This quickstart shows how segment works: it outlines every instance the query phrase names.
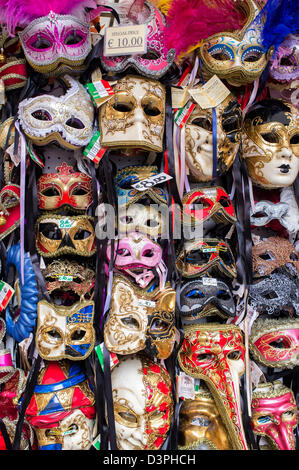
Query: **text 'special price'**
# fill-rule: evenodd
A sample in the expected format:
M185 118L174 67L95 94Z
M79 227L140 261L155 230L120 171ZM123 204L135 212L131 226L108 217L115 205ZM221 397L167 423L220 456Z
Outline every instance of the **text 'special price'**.
M105 30L104 54L106 57L113 56L129 55L134 54L142 54L146 53L147 49L147 43L146 39L147 31L147 27L144 23L139 25L129 25L114 27L110 27Z

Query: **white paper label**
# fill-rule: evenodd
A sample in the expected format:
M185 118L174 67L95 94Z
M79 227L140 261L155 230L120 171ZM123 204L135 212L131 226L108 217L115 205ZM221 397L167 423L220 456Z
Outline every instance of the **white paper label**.
M218 77L215 75L200 88L193 88L189 90L189 93L195 101L199 104L202 109L206 109L216 107L230 94L230 91Z
M214 278L203 277L202 280L203 281L203 285L207 286L210 285L217 286L218 284L217 280L218 279Z
M113 27L108 27L105 31L104 55L107 57L112 56L117 56L137 54L142 54L146 53L147 49L147 43L146 39L147 33L147 26L144 24L136 25L138 24L132 24L134 25L129 25Z
M138 304L139 302L139 305L143 306L150 307L154 308L156 306L156 302L147 300L145 299L139 299Z
M72 227L73 222L72 220L67 218L64 218L59 220L59 225L58 223L59 228L66 229L68 229Z
M138 182L139 183L132 184L132 187L138 190L139 191L143 191L152 187L158 184L161 184L173 178L171 176L163 172L158 174Z
M182 371L179 376L178 392L180 397L187 399L195 399L195 397L194 378L185 374Z
M61 275L60 275L58 279L59 281L64 282L69 282L73 281L73 276Z

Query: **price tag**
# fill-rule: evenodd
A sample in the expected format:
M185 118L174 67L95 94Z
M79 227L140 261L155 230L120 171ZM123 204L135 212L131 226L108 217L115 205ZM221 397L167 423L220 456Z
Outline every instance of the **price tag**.
M172 101L172 108L182 108L186 104L189 99L189 96L187 88L182 89L182 88L171 87Z
M187 399L195 399L195 397L194 378L185 374L182 371L179 376L178 391L179 397Z
M175 113L174 120L179 127L182 128L186 123L190 115L195 107L195 104L191 102L187 102L185 106L184 107L180 109Z
M67 218L64 218L59 220L59 225L58 223L59 228L66 229L68 229L72 227L73 221Z
M61 275L60 274L58 280L62 282L72 282L73 280L73 276Z
M218 284L217 279L215 278L204 277L202 278L203 284L203 285L207 286L210 285L217 286Z
M104 148L101 147L100 134L98 130L94 135L89 143L85 149L84 148L83 154L90 159L96 164L98 164L101 159L106 151L106 147Z
M0 311L3 311L7 306L11 298L14 294L15 292L13 288L10 285L3 281L0 281Z
M147 33L147 27L145 24L137 25L129 25L113 27L110 27L105 30L104 55L107 57L112 56L117 56L137 54L142 54L146 53L147 49L147 43L146 39Z
M211 247L207 248L202 248L202 251L203 253L208 252L206 253L211 252L216 252L218 251L216 247Z
M145 299L139 299L138 303L140 304L138 305L154 308L156 306L156 302L147 300Z
M165 173L162 172L158 174L150 177L132 185L132 187L138 190L139 191L143 191L152 187L158 184L161 184L173 178L169 175Z
M200 88L193 88L189 90L189 93L195 101L199 104L202 109L206 109L215 107L219 105L230 93L230 91L218 77L215 75Z

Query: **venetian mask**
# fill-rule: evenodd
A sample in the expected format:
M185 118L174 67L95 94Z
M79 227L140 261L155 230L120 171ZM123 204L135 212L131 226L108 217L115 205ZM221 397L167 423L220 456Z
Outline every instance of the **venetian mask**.
M278 237L269 237L252 247L252 259L253 273L254 277L269 276L274 270L284 266L288 266L291 272L298 275L299 267L299 260L294 245L284 238Z
M25 134L35 145L46 145L56 140L63 147L73 149L84 147L90 142L94 132L93 126L94 112L94 107L90 97L84 86L69 75L65 75L63 79L68 87L66 93L61 96L57 96L46 94L23 100L19 103L18 117Z
M166 285L163 291L158 287L150 292L140 289L123 276L114 275L109 315L104 328L104 338L106 347L108 350L117 354L125 355L134 353L144 350L150 356L160 359L165 359L170 356L174 346L176 330L175 325L175 291Z
M133 232L138 232L155 239L164 236L167 228L166 225L168 206L164 204L161 206L156 204L144 205L138 203L125 207L120 207L118 215L118 232L123 238L125 233L127 236Z
M290 82L295 80L299 78L299 39L298 35L294 34L289 34L284 40L279 47L277 51L270 61L269 76L273 79L279 82Z
M293 432L298 424L298 411L294 395L292 390L283 385L279 380L272 383L261 383L253 390L251 406L252 410L252 415L251 422L252 428L255 434L264 438L269 445L269 449L282 450L295 450L296 446Z
M229 438L219 411L212 395L207 388L201 385L198 391L195 392L195 399L184 399L180 410L178 436L178 450L232 450Z
M58 209L63 206L67 206L72 209L79 210L87 210L92 202L92 181L91 177L81 172L77 172L70 166L63 162L62 164L56 167L56 173L46 173L39 178L37 182L38 204L39 208L45 210L51 210Z
M19 227L20 223L20 185L9 183L3 187L0 192L0 241L4 238L17 228Z
M38 316L36 335L36 347L41 357L49 361L56 361L62 359L69 359L75 361L86 359L92 352L95 342L95 334L93 326L94 308L94 302L88 301L73 304L72 306L60 306L51 304L44 300L38 303L37 317Z
M207 182L213 180L213 124L212 109L202 109L197 103L185 125L185 140L186 162L193 179L198 182ZM217 123L217 175L221 175L227 172L233 163L237 153L240 144L241 128L242 123L241 108L236 98L230 94L219 105L215 107Z
M92 431L94 423L95 413L95 399L85 374L79 364L66 361L55 361L53 362L47 362L45 366L40 370L32 398L26 410L26 418L34 428L37 434L39 450L88 450L92 442Z
M180 350L178 354L178 359L180 367L186 374L204 381L212 394L217 404L217 407L226 426L230 441L234 450L247 450L247 446L242 421L242 414L240 400L239 378L243 375L245 368L244 362L245 348L241 330L236 325L222 325L215 323L204 324L188 325L184 327L185 336Z
M137 148L149 151L161 152L163 148L163 140L165 117L165 90L163 85L157 81L137 76L128 75L119 80L113 88L114 94L112 98L101 106L99 120L102 147L115 148Z
M255 185L260 186L266 189L272 189L286 187L293 184L298 174L299 168L299 122L298 113L294 107L290 104L285 103L279 100L269 99L258 102L253 105L246 114L243 129L243 156L247 165L249 175Z
M221 79L225 79L230 85L237 87L250 83L259 78L268 63L269 56L262 46L261 33L263 26L263 19L259 13L259 9L255 3L251 0L248 0L239 2L240 9L246 13L247 20L243 28L238 31L226 31L212 35L204 41L199 51L200 57L202 61L202 72L205 78L208 79L215 74Z
M269 367L283 369L291 369L299 365L299 320L291 318L277 319L258 318L253 324L250 335L250 351L257 362Z
M119 450L156 450L160 449L164 442L169 431L173 413L173 403L171 381L170 377L165 368L157 363L153 362L145 356L139 354L121 359L112 371L111 376L114 411L117 445Z
M150 78L154 78L158 79L166 73L174 61L175 57L175 49L165 50L164 36L165 22L164 17L158 9L153 6L150 2L146 1L144 4L144 9L148 11L147 17L144 21L147 31L146 39L147 45L147 52L144 54L136 54L127 56L109 56L101 55L101 62L104 70L115 73L124 71L130 67L135 68L140 74Z

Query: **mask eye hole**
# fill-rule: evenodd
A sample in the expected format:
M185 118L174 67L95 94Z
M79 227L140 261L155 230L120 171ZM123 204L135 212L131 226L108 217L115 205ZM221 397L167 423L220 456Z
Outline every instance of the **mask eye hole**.
M66 435L70 435L75 434L78 430L79 429L77 425L74 423L69 426L68 427L64 432L63 434Z
M147 53L142 55L142 59L151 60L156 60L160 58L160 56L157 52L152 50L148 50Z
M77 328L71 335L71 340L74 341L80 341L84 338L86 334L86 330L84 330L80 328Z
M161 114L161 112L157 104L154 103L153 100L149 99L147 99L142 105L144 112L147 116L157 116Z
M291 56L285 56L281 58L280 63L281 66L292 66L296 65L296 60Z
M50 187L41 192L42 194L43 195L47 197L52 197L59 196L59 192L57 188L53 187Z
M31 42L31 47L32 47L37 50L45 50L51 48L52 44L49 39L46 38L41 36L37 36L39 37L32 43Z
M299 134L296 134L292 136L290 140L290 144L293 145L299 144Z
M80 227L76 233L74 237L74 240L81 240L89 238L91 236L91 232L87 230L83 229Z
M253 214L252 213L252 217L257 218L262 218L267 217L267 214L265 212L261 211L260 211L258 212L257 212Z
M245 55L243 59L244 62L257 62L261 58L263 54L262 51L253 50L251 51L245 54Z
M288 342L287 338L277 338L279 339L270 342L269 345L274 348L277 349L282 349L289 348L290 346L289 342Z
M277 294L275 293L277 292L272 291L264 293L264 297L269 300L278 298Z
M145 223L145 225L149 227L154 228L158 226L159 226L159 222L154 219L147 219Z
M212 131L212 124L210 120L208 118L204 117L199 117L192 120L191 124L199 127L204 129L208 131Z
M187 291L186 297L189 298L204 298L205 296L203 292L198 289L194 289L192 290L188 292Z
M64 41L64 44L69 46L78 44L84 39L83 35L78 32L74 30L75 31L70 31L67 35Z
M273 259L273 255L272 257L271 255L267 250L266 252L259 255L260 258L266 261L272 260Z
M229 300L231 297L228 292L221 290L216 294L216 297L221 300Z
M132 329L139 330L140 328L139 323L136 318L135 318L131 316L129 317L127 317L121 318L121 322L127 327L131 328Z
M61 231L55 223L41 223L39 226L39 230L43 235L49 239L54 240L60 240L62 239L62 235Z
M120 256L130 256L131 254L129 250L125 248L120 248L116 250L116 254Z
M261 136L266 142L271 143L279 143L279 136L274 132L271 132L267 133L262 133Z
M231 205L231 199L230 201L229 197L223 196L221 196L219 200L219 203L224 207L230 207Z
M143 258L144 257L150 258L153 257L154 253L154 250L152 249L146 249L142 254Z
M47 335L52 339L57 341L61 340L61 336L59 332L54 328L51 328L53 329L47 331Z
M121 216L120 220L122 223L127 224L131 224L133 221L133 217L131 216L127 216L129 215L122 217Z
M282 417L283 421L289 421L293 419L296 415L297 413L293 410L288 410L282 414Z
M240 129L240 120L236 117L234 116L223 120L222 125L223 129L227 134L237 130Z
M196 250L191 253L186 257L186 261L191 263L194 264L200 265L205 264L209 261L211 254L207 252L203 252L200 250Z
M233 59L232 55L228 49L224 46L219 46L219 45L212 49L211 49L208 51L212 57L214 59L218 61L224 61L231 60Z
M295 252L292 252L290 255L290 259L293 261L297 261L298 259L298 257Z
M224 250L226 251L220 251L219 253L221 258L225 264L231 266L233 264L233 260L232 256L228 250Z
M264 416L260 416L257 420L259 424L265 424L273 421L272 420L272 419L270 415L266 415Z
M133 110L134 105L132 101L125 97L116 95L114 99L113 109L119 112L123 113L127 113Z
M197 426L204 427L208 427L211 423L211 422L207 417L203 415L198 415L200 416L197 416L191 420L191 424Z
M81 120L73 116L68 120L67 120L65 124L69 127L71 127L75 129L84 129L85 127Z
M79 185L72 190L72 195L75 196L83 196L87 194L88 192L87 190L80 185Z
M202 362L202 361L205 362L212 361L214 358L214 354L204 353L201 353L197 354L197 358L196 356L197 361Z
M154 322L152 323L150 331L153 333L158 333L167 331L169 327L169 325L165 322L161 320L154 320Z
M52 118L48 111L47 111L43 109L39 109L41 110L37 110L30 114L36 119L42 121L52 121Z
M227 358L231 360L238 360L240 359L242 354L241 353L240 351L232 351L227 354Z
M132 424L137 424L137 420L136 416L128 411L119 411L118 414L123 420Z

